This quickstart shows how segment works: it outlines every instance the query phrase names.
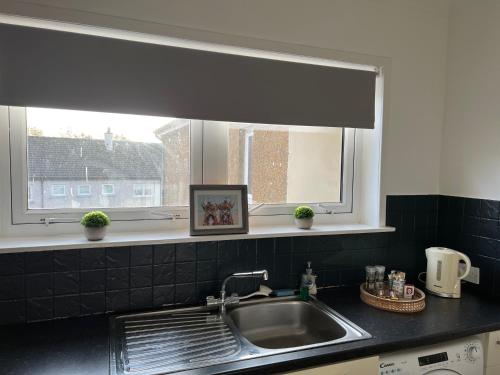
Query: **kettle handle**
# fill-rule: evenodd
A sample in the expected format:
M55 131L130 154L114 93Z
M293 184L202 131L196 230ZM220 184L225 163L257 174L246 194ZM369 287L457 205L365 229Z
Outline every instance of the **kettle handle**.
M460 252L457 252L458 256L464 261L466 265L466 269L464 273L458 277L460 278L458 279L463 279L469 275L471 268L471 262L468 256Z

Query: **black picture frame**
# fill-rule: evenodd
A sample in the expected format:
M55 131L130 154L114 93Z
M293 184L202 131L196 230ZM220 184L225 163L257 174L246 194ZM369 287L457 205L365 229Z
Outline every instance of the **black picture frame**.
M194 236L203 235L242 234L248 233L249 228L248 219L248 198L246 185L190 185L190 235ZM200 206L202 198L204 200L203 204L210 204L209 208L202 207L203 213L200 212ZM238 219L236 224L233 222L235 214L233 210L234 206L238 210L236 213ZM207 201L207 196L212 196L215 202ZM234 199L227 200L231 195ZM225 221L227 224L221 223Z

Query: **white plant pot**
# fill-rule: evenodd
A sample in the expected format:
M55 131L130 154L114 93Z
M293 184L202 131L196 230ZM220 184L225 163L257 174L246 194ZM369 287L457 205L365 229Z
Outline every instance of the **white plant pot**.
M87 240L92 241L96 241L101 240L105 237L107 228L106 226L102 227L84 227L84 232L87 239Z
M303 218L299 219L295 218L295 222L296 226L300 229L309 229L312 227L313 223L313 218Z

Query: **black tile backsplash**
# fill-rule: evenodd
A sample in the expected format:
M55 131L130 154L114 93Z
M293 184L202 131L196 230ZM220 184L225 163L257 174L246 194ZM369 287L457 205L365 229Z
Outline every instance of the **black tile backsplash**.
M456 197L442 196L439 199L439 245L449 247L461 251L469 256L473 266L480 267L480 286L468 284L466 286L486 296L500 297L500 202L498 201Z
M481 287L475 289L488 295L500 296L500 202L484 200L434 195L419 196L389 196L387 200L386 225L397 227L395 232L351 235L313 236L200 242L146 246L51 251L0 255L0 324L6 324L143 309L164 306L202 303L207 295L218 295L222 280L233 272L266 268L269 272L268 285L272 288L296 288L307 261L312 260L319 286L328 286L357 284L364 279L364 266L368 264L384 264L389 269L402 269L407 271L409 279L414 281L418 273L426 269L425 248L432 246L447 246L464 252L470 256L473 264L481 268ZM232 280L228 285L228 292L249 293L258 288L259 280Z
M222 280L232 272L266 268L270 275L268 285L272 288L296 288L307 261L312 259L314 272L318 274L318 283L322 286L359 283L363 278L363 268L365 264L387 263L391 233L311 237L273 238L264 239L172 244L164 245L52 251L0 255L0 324L16 323L105 313L109 312L145 309L167 305L201 304L207 295L218 295ZM249 293L258 288L259 280L233 280L228 285L228 292Z

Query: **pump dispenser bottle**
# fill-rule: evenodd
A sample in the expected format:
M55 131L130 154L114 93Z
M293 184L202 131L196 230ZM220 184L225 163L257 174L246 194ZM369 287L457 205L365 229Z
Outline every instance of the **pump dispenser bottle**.
M317 275L312 274L311 261L308 261L306 271L302 276L300 289L301 295L306 294L306 288L307 290L307 295L316 295L317 293L316 279Z

